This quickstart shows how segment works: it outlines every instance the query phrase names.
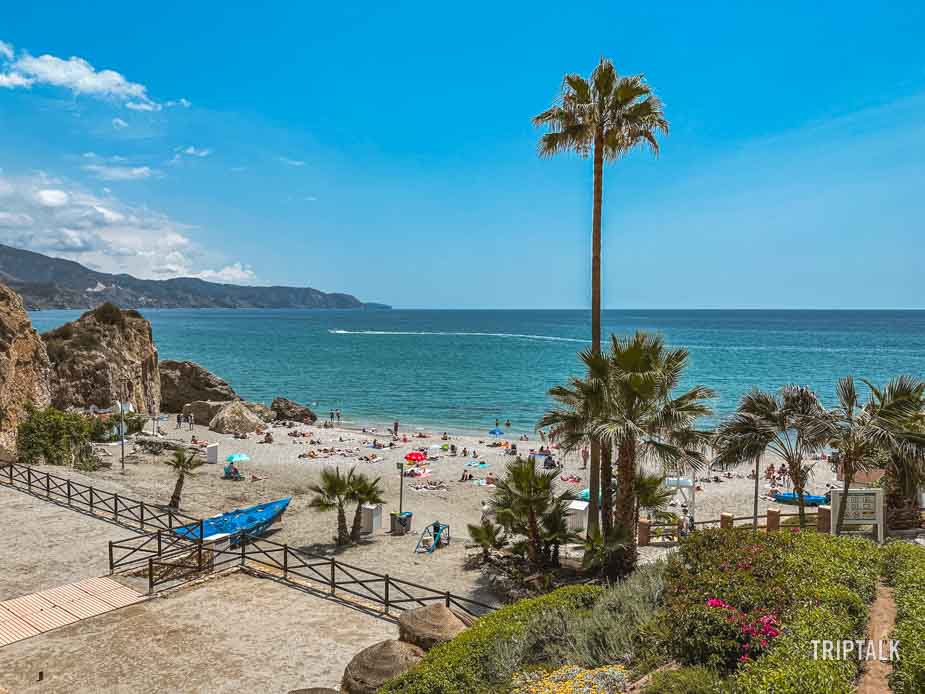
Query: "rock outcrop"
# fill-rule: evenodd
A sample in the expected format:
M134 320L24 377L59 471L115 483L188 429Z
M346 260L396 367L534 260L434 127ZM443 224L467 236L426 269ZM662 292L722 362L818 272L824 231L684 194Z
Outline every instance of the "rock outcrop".
M277 420L288 421L293 421L311 424L317 420L317 415L307 407L286 398L278 397L271 402L271 408L276 414Z
M25 406L30 403L38 407L47 407L50 402L51 365L43 342L32 326L20 295L0 283L0 450L15 451L17 427L24 414Z
M442 604L433 604L404 612L399 619L399 635L400 640L417 646L426 651L441 643L451 640L463 631L471 624L471 620L464 619Z
M212 419L209 423L210 430L220 433L230 434L237 433L251 433L263 427L264 423L259 417L249 410L242 401L234 401L225 405Z
M173 413L181 412L185 404L197 401L229 401L237 399L236 393L227 382L196 363L188 361L163 360L159 365L162 411Z
M259 403L244 401L245 406L252 412L258 416L264 422L268 423L276 420L277 414L273 410L261 403Z
M153 341L150 323L135 310L122 310L111 304L105 304L85 313L78 319L43 335L53 369L51 384L51 402L58 409L99 407L103 408L117 407L120 401L132 403L136 411L146 413L160 410L160 381L157 351Z
M192 414L194 418L194 422L203 425L208 425L215 416L225 407L229 404L229 401L196 401L185 404L182 409L182 414L186 416Z
M423 658L425 652L416 646L398 640L388 640L373 645L359 652L346 667L341 684L341 691L350 694L375 694L386 681L401 674L410 669Z

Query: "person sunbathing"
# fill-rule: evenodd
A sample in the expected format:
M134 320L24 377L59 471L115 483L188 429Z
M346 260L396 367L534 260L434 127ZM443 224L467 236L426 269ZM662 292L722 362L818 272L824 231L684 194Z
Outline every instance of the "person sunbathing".
M493 472L489 472L485 479L485 484L495 486L497 478Z
M473 474L467 469L464 469L461 477L459 481L462 482L467 482L473 480L474 478Z

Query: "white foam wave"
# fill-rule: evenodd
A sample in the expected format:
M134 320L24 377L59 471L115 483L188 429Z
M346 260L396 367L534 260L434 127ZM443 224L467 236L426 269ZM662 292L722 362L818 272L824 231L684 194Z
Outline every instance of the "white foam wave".
M356 331L337 329L328 329L329 334L336 334L394 336L454 336L508 338L581 343L588 342L581 339L553 336L526 334L470 332L426 331L394 331L362 330Z

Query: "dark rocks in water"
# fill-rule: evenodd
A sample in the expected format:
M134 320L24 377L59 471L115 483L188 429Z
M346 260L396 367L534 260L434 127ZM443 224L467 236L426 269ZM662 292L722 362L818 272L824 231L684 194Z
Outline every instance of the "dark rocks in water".
M317 420L317 415L307 407L286 398L278 397L273 400L270 408L275 412L278 420L283 420L294 421L311 424Z
M229 401L237 399L236 393L228 383L201 366L191 361L164 360L159 364L161 391L161 410L172 413L181 412L186 404L196 401Z

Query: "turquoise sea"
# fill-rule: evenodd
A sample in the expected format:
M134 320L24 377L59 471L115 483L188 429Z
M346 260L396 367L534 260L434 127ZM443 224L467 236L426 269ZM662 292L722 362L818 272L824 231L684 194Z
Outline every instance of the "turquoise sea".
M435 310L351 311L200 309L196 310L146 310L162 359L192 359L229 381L242 397L267 403L278 394L311 404L323 417L331 408L340 408L348 422L389 423L396 419L409 425L441 430L484 431L493 427L495 418L511 419L516 431L531 429L548 404L546 390L580 370L575 353L588 344L590 325L588 311L513 311ZM925 376L925 311L820 311L637 310L604 312L604 335L642 330L660 331L671 345L688 347L692 358L687 383L702 383L719 391L715 406L718 416L733 410L740 395L753 387L772 388L791 382L810 385L830 402L836 379L849 374L881 382L901 372ZM37 330L46 331L78 316L80 311L43 311L30 314Z

